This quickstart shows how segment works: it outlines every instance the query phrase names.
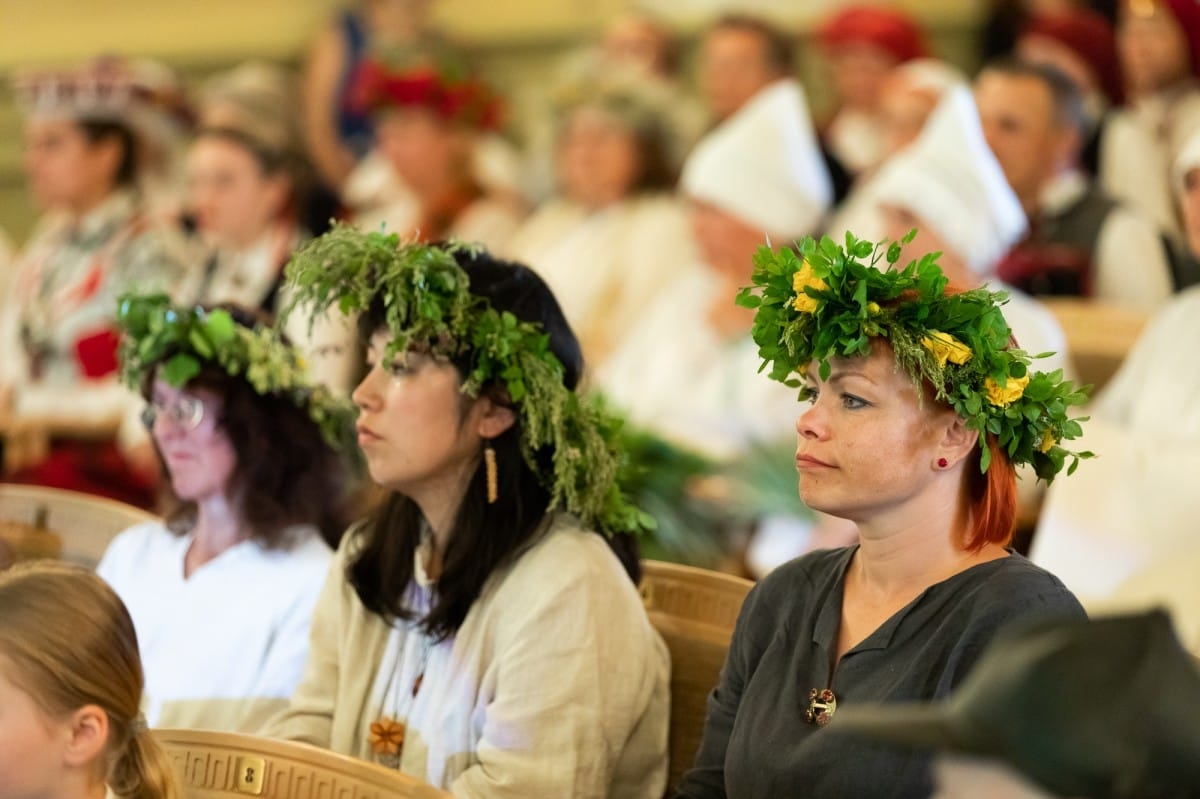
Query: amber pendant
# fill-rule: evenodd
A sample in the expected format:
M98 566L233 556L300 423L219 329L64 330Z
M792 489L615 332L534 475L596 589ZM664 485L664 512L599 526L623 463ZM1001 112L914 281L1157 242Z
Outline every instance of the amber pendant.
M837 707L837 699L832 689L810 689L808 705L804 712L804 718L806 722L820 726L824 726L829 722Z
M370 727L369 741L372 751L380 763L393 768L398 767L399 761L405 738L406 726L392 718L384 716L372 723Z

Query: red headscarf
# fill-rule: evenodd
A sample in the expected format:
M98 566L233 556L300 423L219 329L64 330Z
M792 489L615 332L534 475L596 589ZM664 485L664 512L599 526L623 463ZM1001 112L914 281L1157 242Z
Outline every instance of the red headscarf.
M1113 28L1106 18L1094 11L1083 7L1056 13L1036 14L1022 30L1021 37L1041 36L1054 40L1070 49L1092 69L1102 90L1113 105L1120 105L1123 97L1123 87Z
M836 13L822 24L817 33L820 42L829 49L853 42L872 44L892 55L898 63L926 56L927 52L920 29L908 16L894 9L872 5L848 6Z

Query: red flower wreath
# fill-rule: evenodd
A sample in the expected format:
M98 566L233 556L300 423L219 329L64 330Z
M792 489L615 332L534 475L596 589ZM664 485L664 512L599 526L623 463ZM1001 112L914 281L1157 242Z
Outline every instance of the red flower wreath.
M484 82L473 76L468 76L458 79L447 76L430 65L396 71L389 70L385 64L374 60L364 60L357 68L351 83L349 102L352 108L361 113L373 113L391 107L423 107L433 111L445 121L461 123L478 130L495 130L501 123L501 104L499 99Z

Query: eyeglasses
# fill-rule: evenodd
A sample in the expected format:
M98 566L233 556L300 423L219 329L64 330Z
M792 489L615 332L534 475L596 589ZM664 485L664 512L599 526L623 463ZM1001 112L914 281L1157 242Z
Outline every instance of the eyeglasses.
M152 429L157 419L162 418L169 422L177 428L190 432L198 427L204 417L205 407L201 399L186 394L182 394L172 402L166 403L152 401L143 410L141 416L142 422L148 429Z

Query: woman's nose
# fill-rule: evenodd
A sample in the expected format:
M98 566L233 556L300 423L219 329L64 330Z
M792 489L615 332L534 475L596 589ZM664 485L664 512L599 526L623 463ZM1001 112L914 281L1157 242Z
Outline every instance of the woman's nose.
M353 391L351 395L352 401L359 410L371 410L377 407L379 395L374 382L379 371L378 366L371 366L365 375Z
M823 410L819 409L816 401L804 408L797 418L796 423L796 433L803 438L822 438L825 434L825 422L823 418Z

